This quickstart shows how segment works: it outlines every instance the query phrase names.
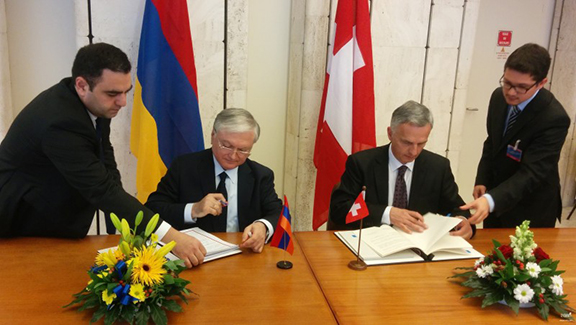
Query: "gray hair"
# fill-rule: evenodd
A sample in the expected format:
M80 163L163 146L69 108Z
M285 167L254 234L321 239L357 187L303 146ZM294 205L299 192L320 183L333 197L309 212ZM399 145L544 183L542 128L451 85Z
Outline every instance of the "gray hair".
M240 133L252 131L254 132L254 143L256 143L259 138L260 133L260 129L259 125L250 112L241 108L229 108L221 111L216 117L213 128L215 134L222 130L233 133Z
M394 132L400 124L409 123L421 127L425 126L429 123L433 128L433 117L431 111L425 106L421 104L411 100L409 100L395 110L392 115L390 127Z

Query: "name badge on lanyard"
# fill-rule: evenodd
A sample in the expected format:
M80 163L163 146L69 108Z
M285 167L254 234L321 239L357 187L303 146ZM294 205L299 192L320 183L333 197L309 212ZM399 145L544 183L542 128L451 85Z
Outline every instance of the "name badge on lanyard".
M514 146L510 145L507 146L507 157L508 157L518 162L522 161L521 160L522 154L522 150L518 149L519 144L521 140L519 140L521 139L517 140Z

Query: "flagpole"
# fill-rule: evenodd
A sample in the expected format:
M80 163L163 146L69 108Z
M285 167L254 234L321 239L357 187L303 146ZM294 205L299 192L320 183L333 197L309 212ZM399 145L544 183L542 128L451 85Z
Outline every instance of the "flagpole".
M282 240L284 249L283 250L283 260L277 262L277 267L281 269L291 269L293 266L293 264L289 261L286 260L286 236L283 236Z
M354 261L350 261L348 265L348 267L354 270L359 271L366 270L367 266L364 261L361 260L360 257L361 237L363 225L363 217L360 221L359 235L358 242L358 246L356 256L358 258ZM363 186L362 191L366 191L366 186Z

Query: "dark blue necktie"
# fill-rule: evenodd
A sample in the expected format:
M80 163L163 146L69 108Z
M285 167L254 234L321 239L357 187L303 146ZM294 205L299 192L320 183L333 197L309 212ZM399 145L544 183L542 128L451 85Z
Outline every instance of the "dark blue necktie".
M505 134L512 128L521 112L519 108L516 106L512 106L511 109L511 111L506 128L504 134Z
M221 215L215 217L218 219L217 226L216 232L226 232L227 224L227 207L223 206ZM219 174L220 181L216 190L217 193L221 193L225 198L226 200L228 199L227 192L225 184L226 184L227 175L226 172L223 172Z
M403 165L398 168L398 173L396 181L392 206L403 209L407 209L407 192L406 183L404 177L405 173L407 169L407 166Z

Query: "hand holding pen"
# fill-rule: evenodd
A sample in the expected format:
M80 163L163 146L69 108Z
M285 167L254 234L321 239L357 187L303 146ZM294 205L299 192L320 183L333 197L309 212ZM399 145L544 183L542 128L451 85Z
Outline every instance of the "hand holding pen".
M198 202L194 203L192 207L192 218L202 218L208 215L212 215L217 216L222 213L222 208L228 205L226 198L220 193L211 193L206 195L203 199Z

